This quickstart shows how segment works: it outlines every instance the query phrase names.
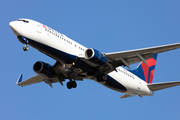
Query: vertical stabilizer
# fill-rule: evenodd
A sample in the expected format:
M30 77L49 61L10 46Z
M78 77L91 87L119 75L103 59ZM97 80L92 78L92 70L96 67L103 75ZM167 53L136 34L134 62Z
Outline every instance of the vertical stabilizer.
M135 70L128 70L131 72L136 75L143 80L150 84L153 82L153 79L155 68L157 56L157 54L153 54L154 57L150 59L146 60L147 64L143 62L141 62Z

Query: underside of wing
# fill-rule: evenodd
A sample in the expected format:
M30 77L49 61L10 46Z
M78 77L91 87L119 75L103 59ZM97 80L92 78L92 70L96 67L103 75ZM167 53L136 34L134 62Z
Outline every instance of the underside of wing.
M149 89L153 91L155 91L164 89L176 86L180 85L180 81L176 81L178 82L170 82L162 83L158 83L148 84Z
M80 77L75 74L78 74L78 72L72 74L71 72L72 72L70 68L67 67L69 66L63 67L60 62L57 61L51 68L52 68L55 73L52 74L54 74L53 78L52 76L49 77L47 73L49 72L44 73L40 73L40 75L37 71L37 75L36 75L32 77L22 81L22 73L19 77L18 81L15 83L20 86L25 86L37 83L44 81L46 83L51 87L53 87L52 84L53 83L59 82L62 86L63 85L63 81L65 81L65 79L69 79L70 81L74 80L72 81L81 81L84 79ZM51 72L50 70L49 73ZM46 63L45 65L47 65ZM62 72L63 71L65 72Z
M38 75L36 75L26 80L22 81L22 76L21 74L16 84L20 86L25 86L37 83L44 81L44 78Z
M177 44L172 44L160 46L153 47L140 49L125 51L110 53L106 53L105 55L107 59L111 62L112 62L113 66L115 67L123 65L128 67L129 69L129 65L140 62L140 61L144 61L153 57L153 54L155 54L168 51L175 49L180 48L180 43L175 43Z
M122 98L120 99L132 97L136 95L130 94L125 94L119 98Z

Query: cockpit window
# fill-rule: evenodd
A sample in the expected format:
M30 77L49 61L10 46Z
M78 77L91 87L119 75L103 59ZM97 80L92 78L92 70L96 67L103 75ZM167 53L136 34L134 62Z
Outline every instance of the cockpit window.
M20 19L16 21L22 21L26 23L29 23L29 21Z

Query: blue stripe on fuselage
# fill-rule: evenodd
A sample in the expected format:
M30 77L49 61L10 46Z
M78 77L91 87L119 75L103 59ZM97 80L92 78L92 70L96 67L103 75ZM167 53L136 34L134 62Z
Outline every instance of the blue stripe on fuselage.
M71 64L77 60L77 56L71 55L64 52L56 49L47 45L42 44L32 40L29 40L29 45L35 48L51 57L59 61L61 61L66 64Z
M109 88L119 92L123 92L123 93L127 91L127 89L121 84L113 78L111 76L107 75L107 79L105 83L106 84L102 84L105 86Z

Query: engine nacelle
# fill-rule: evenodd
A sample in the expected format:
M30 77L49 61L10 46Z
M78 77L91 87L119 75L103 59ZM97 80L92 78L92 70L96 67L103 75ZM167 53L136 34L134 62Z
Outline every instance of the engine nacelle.
M40 75L47 78L53 78L57 75L56 74L52 66L48 64L41 61L39 61L35 63L33 67L34 72L35 72Z
M100 66L104 66L107 62L107 59L102 53L95 49L90 48L86 50L85 53L85 58L89 61L95 64Z

